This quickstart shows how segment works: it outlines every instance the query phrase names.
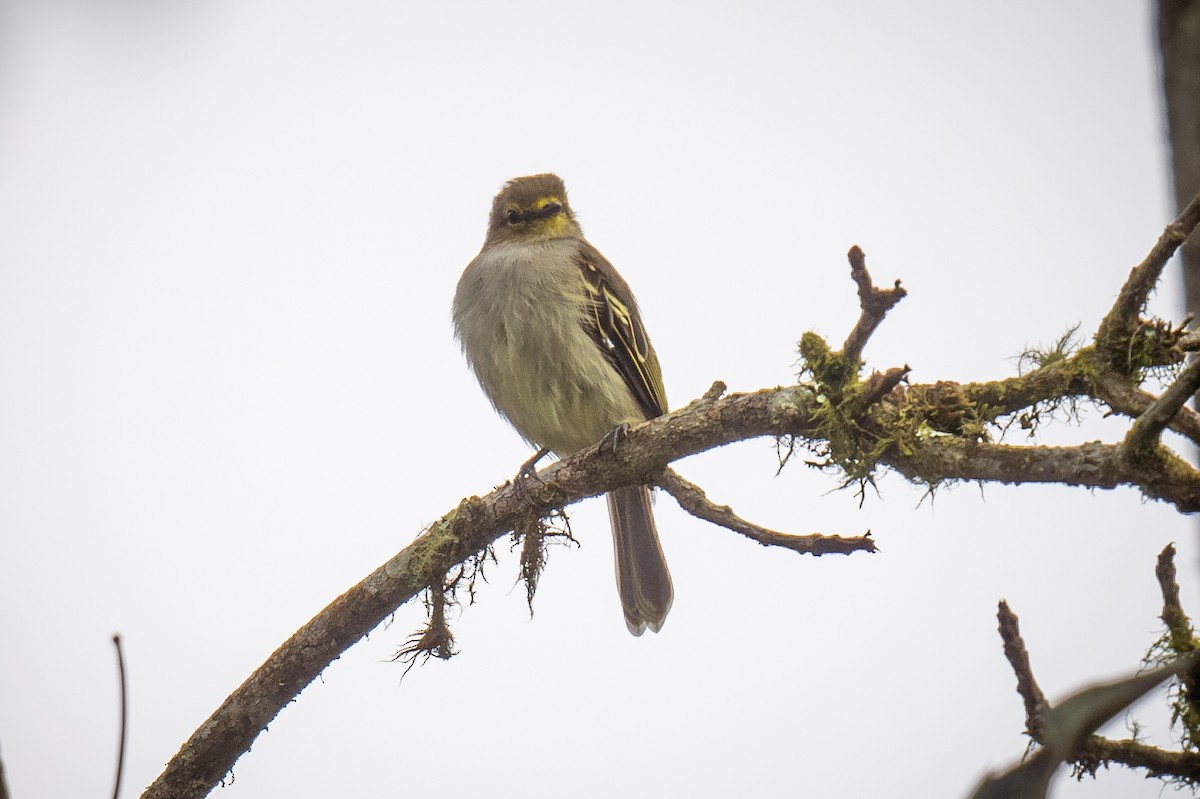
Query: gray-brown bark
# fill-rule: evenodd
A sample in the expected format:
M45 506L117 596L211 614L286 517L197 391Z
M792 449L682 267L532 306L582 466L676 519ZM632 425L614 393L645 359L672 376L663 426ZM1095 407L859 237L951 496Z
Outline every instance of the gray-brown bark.
M868 334L855 337L847 354L837 353L815 334L806 333L800 347L811 382L722 397L717 389L683 409L631 429L617 450L592 448L556 463L535 479L466 500L295 633L202 724L143 796L175 799L204 796L224 777L269 722L334 659L421 591L429 588L436 617L449 573L511 531L528 531L553 510L624 485L660 483L679 495L702 516L769 544L815 554L873 550L870 537L794 536L759 529L665 473L668 464L689 455L754 437L771 436L815 452L819 465L843 470L847 483L868 481L885 466L927 485L954 480L986 480L1010 483L1053 482L1092 488L1133 486L1186 512L1200 511L1200 473L1163 445L1159 435L1165 425L1200 443L1195 414L1184 407L1170 414L1181 388L1155 398L1139 385L1149 370L1180 364L1191 341L1174 325L1140 318L1147 298L1172 254L1200 221L1199 197L1165 231L1146 259L1134 268L1090 346L1043 355L1037 368L1022 377L988 383L905 385L900 366L859 380L859 354ZM1124 441L1050 448L996 443L990 437L1004 428L1002 417L1037 416L1046 406L1081 399L1107 404L1115 414L1148 419L1132 426ZM872 331L887 310L876 305L861 251L853 249L851 259L863 302L863 318L854 330ZM448 655L448 631L438 631L428 646L419 643L412 650Z

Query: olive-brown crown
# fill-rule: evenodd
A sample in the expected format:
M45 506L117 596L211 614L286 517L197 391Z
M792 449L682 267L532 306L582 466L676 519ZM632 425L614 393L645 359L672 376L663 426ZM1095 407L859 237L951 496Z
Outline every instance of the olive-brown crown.
M548 173L515 178L507 182L495 198L489 221L488 241L494 241L518 238L541 239L576 237L582 234L570 208L564 183L558 176Z

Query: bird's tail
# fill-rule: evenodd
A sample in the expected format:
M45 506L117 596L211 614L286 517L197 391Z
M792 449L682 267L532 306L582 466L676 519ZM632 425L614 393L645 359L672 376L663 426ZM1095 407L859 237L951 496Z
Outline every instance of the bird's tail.
M652 514L649 488L644 485L619 488L607 495L614 544L617 584L627 626L633 635L640 636L648 626L654 633L659 631L673 602L673 587Z

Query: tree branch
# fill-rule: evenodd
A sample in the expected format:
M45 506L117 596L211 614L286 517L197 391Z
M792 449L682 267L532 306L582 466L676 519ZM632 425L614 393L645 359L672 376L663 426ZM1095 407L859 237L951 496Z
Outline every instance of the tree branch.
M1040 713L1048 704L1033 675L1027 651L1019 630L1018 618L1011 610L1005 600L1000 600L998 608L999 631L1003 642L1004 652L1017 678L1017 690L1023 701L1026 713L1026 728L1036 740L1040 738L1041 730Z
M1138 486L1146 496L1171 502L1182 512L1200 512L1200 473L1177 456L1162 450L1154 460L1127 459L1123 446L1093 442L1068 447L1018 446L972 442L947 437L930 439L914 444L911 453L895 453L882 459L910 479L933 483L946 479L1008 483L1056 483L1092 488L1112 489L1120 485Z
M1145 452L1156 446L1164 429L1200 387L1200 358L1185 368L1159 399L1153 401L1134 422L1124 439L1124 445L1131 450Z
M683 508L696 517L743 535L765 546L781 547L803 554L818 556L825 554L848 554L855 551L877 552L876 546L870 535L847 537L831 535L795 535L776 532L753 524L736 515L729 506L719 506L709 500L702 489L683 478L669 467L655 482L675 499Z
M808 387L792 386L729 396L690 407L631 429L617 453L588 450L565 459L543 471L542 482L529 487L529 504L523 503L510 487L464 501L419 538L330 605L291 637L199 728L143 796L149 799L173 799L201 796L215 786L275 715L331 662L400 606L440 579L449 567L479 552L527 518L621 486L652 482L671 461L735 441L763 435L812 436L818 427L816 398ZM1085 444L1074 447L1013 447L934 438L920 444L910 456L895 453L883 460L905 474L933 481L947 478L1009 482L1057 482L1099 488L1140 484L1149 495L1165 498L1185 510L1200 509L1200 477L1180 460L1178 470L1190 473L1184 482L1172 482L1170 470L1150 478L1120 457L1119 445Z
M1146 412L1156 400L1154 396L1132 384L1126 377L1110 372L1102 372L1094 376L1092 383L1092 390L1095 396L1115 411L1127 416L1136 417ZM1196 444L1200 444L1200 414L1190 408L1183 407L1169 420L1168 428L1183 435Z
M650 482L670 461L733 441L760 435L812 432L813 395L809 389L800 386L733 395L719 400L697 402L688 408L631 429L617 452L599 452L597 446L558 462L540 473L542 480L527 486L528 502L524 502L510 485L485 496L466 499L408 546L328 606L287 640L205 721L142 796L146 799L182 799L206 795L223 777L269 722L335 658L429 585L440 585L441 576L454 564L480 552L523 521L623 485Z
M810 370L818 382L724 396L720 383L688 407L631 429L616 452L589 449L557 462L518 492L509 487L465 500L412 543L332 603L283 644L200 727L142 796L155 799L203 796L217 784L277 713L335 658L426 587L441 591L444 576L454 565L476 557L501 536L579 500L623 486L659 482L695 513L765 543L811 553L874 549L870 537L788 536L760 528L709 502L698 489L664 471L674 460L758 435L805 441L826 451L828 465L843 466L852 480L870 480L878 466L889 466L908 477L931 485L944 480L983 480L1003 482L1054 482L1096 488L1131 485L1186 512L1200 511L1200 473L1158 443L1148 448L1095 442L1069 447L1017 447L990 443L984 426L1032 404L1076 394L1105 399L1116 411L1146 414L1141 430L1160 430L1166 416L1173 428L1200 438L1196 415L1180 410L1166 414L1176 398L1157 400L1134 389L1115 389L1117 377L1129 383L1114 361L1087 348L1018 378L987 384L902 385L906 369L893 369L859 383L862 348L888 311L905 295L899 285L883 290L873 287L860 249L850 251L851 271L858 288L863 313L837 356L820 337L806 332L803 344L822 364ZM1194 201L1164 234L1145 262L1135 269L1097 336L1098 348L1138 327L1137 314L1168 256L1200 217L1200 201Z
M1200 333L1194 331L1185 334L1179 338L1178 345L1181 350L1188 352L1195 352L1200 349Z
M120 703L120 730L117 761L113 792L113 799L119 799L123 779L128 727L128 693L124 655L119 634L114 634L112 638L118 663L118 675Z
M1087 379L1076 366L1073 359L1065 359L1036 369L1022 375L983 383L952 384L959 387L968 402L988 410L988 414L994 418L1011 414L1049 399L1073 396L1088 395L1090 386Z
M1116 709L1131 701L1128 695L1141 695L1138 683L1155 680L1152 674L1142 674L1117 682L1086 689L1052 707L1036 683L1024 642L1020 635L1018 620L1003 599L998 608L999 628L1005 654L1017 678L1017 686L1025 707L1027 731L1034 740L1048 749L1057 750L1052 760L1060 760L1065 757L1075 763L1076 774L1093 773L1102 765L1114 762L1133 768L1146 768L1152 775L1200 779L1200 758L1193 752L1170 751L1131 740L1112 740L1086 732L1087 728L1096 729ZM1174 582L1173 547L1169 545L1159 557L1156 572L1164 594L1164 621L1183 612L1178 605L1178 587ZM1174 672L1188 685L1196 662L1193 655L1173 649L1171 658L1157 673ZM1088 736L1075 745L1070 744L1081 731Z
M1200 222L1200 196L1197 196L1184 208L1175 221L1168 225L1144 260L1133 269L1119 293L1115 303L1100 325L1096 339L1103 346L1112 345L1130 337L1137 328L1140 315L1166 264Z
M1179 587L1176 581L1175 550L1173 544L1168 544L1158 556L1155 572L1163 599L1162 620L1166 629L1164 636L1155 644L1146 660L1150 662L1158 662L1168 658L1194 654L1198 648L1192 625L1181 604ZM1200 675L1194 669L1180 675L1179 680L1169 693L1168 703L1172 711L1172 725L1179 733L1179 739L1184 749L1189 750L1197 764L1192 765L1194 770L1200 769L1200 757L1194 756L1200 742Z
M862 352L870 337L889 311L906 296L907 292L900 284L900 280L896 280L893 287L888 289L881 289L875 286L865 264L865 253L856 244L848 251L848 257L851 267L851 276L856 284L860 302L861 316L843 345L841 355L848 360L854 362L861 361Z
M1076 760L1078 773L1094 774L1102 766L1115 763L1131 768L1145 768L1149 777L1177 777L1193 780L1200 780L1200 759L1194 753L1164 749L1129 739L1109 739L1099 736L1091 736Z
M1181 631L1188 642L1189 652L1191 647L1191 631L1189 621L1180 601L1180 590L1176 580L1176 570L1174 559L1176 552L1173 544L1168 544L1157 558L1156 573L1163 599L1163 610L1161 618L1170 632Z

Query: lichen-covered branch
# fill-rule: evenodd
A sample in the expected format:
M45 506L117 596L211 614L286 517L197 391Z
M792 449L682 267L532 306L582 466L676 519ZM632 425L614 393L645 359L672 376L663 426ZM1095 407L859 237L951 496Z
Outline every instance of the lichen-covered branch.
M1170 751L1133 740L1112 740L1092 734L1093 730L1130 702L1171 674L1178 674L1194 666L1194 660L1188 657L1171 661L1154 672L1135 675L1112 683L1096 685L1082 690L1052 707L1037 685L1016 617L1005 602L1000 601L998 615L1005 654L1017 678L1018 686L1026 711L1026 729L1032 739L1046 748L1049 758L1038 770L1045 772L1063 759L1074 763L1076 775L1094 774L1099 767L1114 763L1133 768L1144 768L1153 776L1194 779L1200 775L1200 758L1193 752Z
M911 479L926 483L935 483L947 480L985 481L1011 484L1028 483L1056 483L1090 488L1111 489L1121 485L1137 486L1146 496L1172 503L1183 513L1200 512L1200 473L1176 455L1159 446L1148 458L1133 457L1123 445L1091 442L1069 447L1022 446L982 443L946 437L934 437L912 443L910 452L898 452L881 460Z
M800 385L699 401L684 410L631 429L616 452L594 448L554 464L520 493L508 485L483 497L469 497L420 535L415 541L329 605L283 644L198 728L143 796L147 799L189 799L206 795L224 776L270 721L335 658L427 587L441 584L442 576L457 563L483 552L490 544L529 519L621 485L649 482L673 460L731 442L756 436L812 433L814 399L811 390Z
M1096 374L1091 385L1094 396L1102 401L1116 412L1129 417L1136 417L1146 412L1156 400L1154 396L1132 384L1127 378L1108 372ZM1174 416L1168 422L1167 427L1183 435L1196 444L1200 445L1200 414L1186 406L1178 409Z
M989 383L905 385L907 367L892 367L862 380L861 352L886 315L905 294L902 288L876 289L858 247L849 254L863 312L840 352L813 332L802 335L803 383L725 397L719 384L688 407L630 429L617 451L589 449L554 464L516 491L509 487L465 500L359 584L334 601L279 648L194 734L144 795L155 799L203 796L217 784L275 715L335 658L423 589L442 586L445 574L457 564L480 556L498 538L571 503L623 486L656 482L674 460L741 440L767 435L815 452L817 465L839 470L844 484L866 484L884 467L929 486L948 481L1055 482L1092 488L1134 487L1185 512L1200 511L1200 473L1161 443L1164 425L1200 442L1200 416L1178 405L1176 394L1196 376L1187 371L1161 399L1140 388L1146 372L1182 362L1187 341L1181 327L1138 317L1164 263L1200 220L1200 199L1168 227L1145 261L1135 268L1090 345L1070 351L1065 337L1052 351L1037 355L1030 373ZM1117 443L1085 442L1069 447L1016 446L994 442L1003 432L1002 417L1017 418L1031 431L1048 412L1077 400L1103 402L1116 414L1144 418L1131 438ZM814 554L830 546L869 550L869 538L785 536L748 523L668 478L663 482L697 513L758 540Z
M1126 447L1132 450L1148 451L1153 449L1160 437L1162 432L1200 387L1200 358L1187 366L1161 397L1154 401L1135 419L1124 441Z
M1106 346L1115 344L1119 353L1121 343L1131 337L1139 325L1139 317L1166 264L1200 222L1200 196L1197 196L1184 208L1175 221L1169 224L1144 260L1134 267L1122 288L1114 305L1102 322L1097 333L1097 341Z
M1147 661L1156 668L1114 682L1091 686L1051 706L1036 683L1024 641L1021 637L1017 618L1003 600L999 604L999 628L1006 656L1017 678L1018 690L1025 707L1027 733L1051 755L1042 770L1064 760L1073 762L1075 776L1094 775L1099 767L1115 763L1128 767L1146 769L1150 776L1189 781L1200 781L1200 755L1193 749L1187 728L1183 737L1185 751L1173 751L1149 745L1137 740L1112 740L1093 734L1095 729L1136 698L1168 676L1177 677L1187 691L1191 691L1198 662L1190 626L1179 602L1179 589L1175 582L1174 547L1169 544L1158 557L1156 572L1164 598L1163 619L1169 629L1166 645L1156 645L1158 655ZM1176 693L1174 717L1188 726L1187 710L1179 710L1180 704L1190 707L1187 696ZM1004 776L1002 780L1014 780L1015 771Z
M1191 623L1182 606L1174 561L1175 547L1169 543L1158 556L1155 572L1163 599L1162 619L1165 629L1163 636L1155 643L1146 659L1150 663L1159 663L1177 657L1195 653L1200 646ZM1200 746L1200 674L1190 672L1182 675L1169 693L1169 701L1172 711L1172 725L1178 732L1181 743L1195 756Z
M1191 752L1167 750L1130 739L1111 739L1092 735L1075 761L1077 777L1086 774L1095 775L1098 769L1114 763L1130 768L1145 769L1149 777L1200 781L1200 757Z

